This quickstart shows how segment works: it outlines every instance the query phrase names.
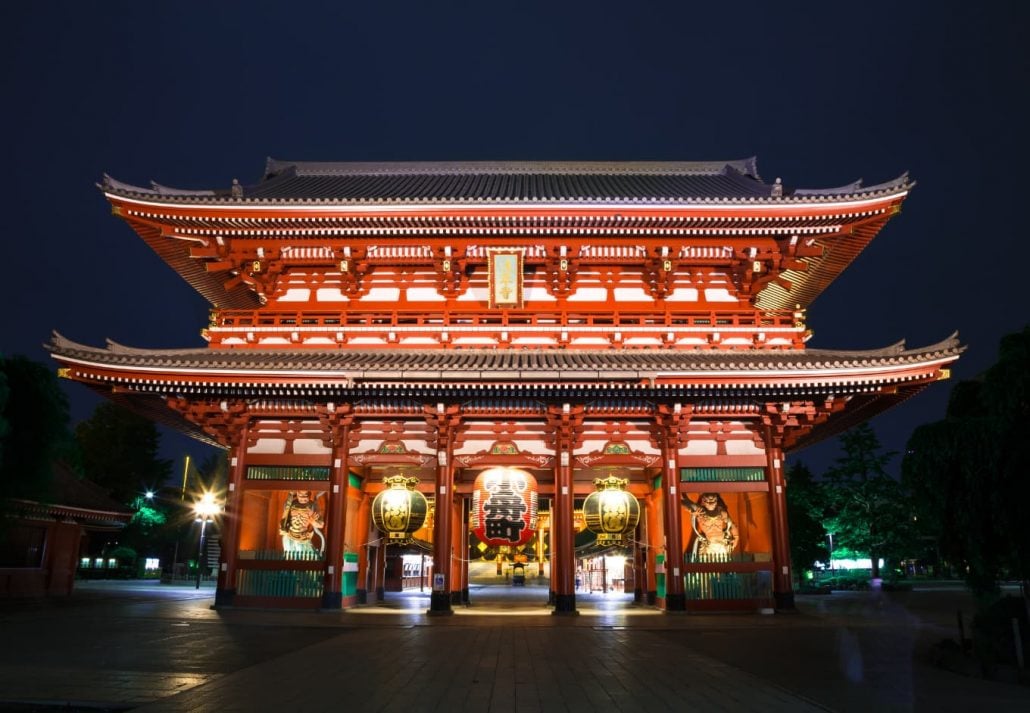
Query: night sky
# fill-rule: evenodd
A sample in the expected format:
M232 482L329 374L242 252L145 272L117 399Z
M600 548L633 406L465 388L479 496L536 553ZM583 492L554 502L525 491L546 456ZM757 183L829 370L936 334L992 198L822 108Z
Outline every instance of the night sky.
M288 160L720 160L756 155L763 179L811 189L838 186L859 178L874 184L910 171L918 184L897 217L809 310L813 348L879 348L905 338L912 347L937 342L957 330L969 349L955 369L956 378L973 377L995 361L999 337L1030 322L1026 289L1026 200L1030 2L845 3L736 2L717 8L679 2L430 3L263 3L33 2L2 4L2 44L4 255L8 283L0 352L50 361L42 347L54 328L75 341L101 346L106 338L138 348L199 347L208 305L116 217L95 185L105 172L129 183L206 189L258 181L267 156ZM900 451L915 425L942 417L950 384L935 386L872 422L885 445ZM76 421L88 416L98 400L81 385L66 383ZM206 447L179 436L165 435L165 456L205 455ZM817 469L834 458L834 442L798 453Z

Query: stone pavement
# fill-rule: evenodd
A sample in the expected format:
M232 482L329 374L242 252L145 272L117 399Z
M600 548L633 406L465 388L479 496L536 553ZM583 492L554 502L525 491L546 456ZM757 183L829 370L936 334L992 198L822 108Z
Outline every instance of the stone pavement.
M1030 688L957 676L931 667L923 660L930 643L951 634L955 602L969 607L961 592L890 594L861 593L802 599L797 615L668 615L630 605L623 595L580 594L578 617L551 617L543 589L479 588L472 591L473 606L446 617L426 618L427 594L390 595L389 602L336 613L211 610L212 591L133 583L85 583L70 600L59 602L0 602L0 687L0 710L50 710L24 707L28 703L63 705L62 710L240 711L432 711L664 711L697 707L706 711L907 711L1030 710Z

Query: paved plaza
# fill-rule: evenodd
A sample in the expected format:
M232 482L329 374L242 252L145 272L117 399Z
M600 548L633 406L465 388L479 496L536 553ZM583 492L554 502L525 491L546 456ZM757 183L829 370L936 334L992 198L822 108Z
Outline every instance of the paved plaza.
M68 601L0 601L0 711L63 710L210 711L653 711L697 709L707 711L1009 711L1030 710L1030 688L960 676L932 667L928 655L934 641L956 636L956 608L972 615L972 600L956 587L901 593L846 593L800 598L797 615L669 615L635 606L622 594L579 594L579 617L551 617L544 588L475 587L470 608L458 607L452 617L425 617L429 594L390 594L386 603L332 613L211 609L213 590L130 582L83 582Z

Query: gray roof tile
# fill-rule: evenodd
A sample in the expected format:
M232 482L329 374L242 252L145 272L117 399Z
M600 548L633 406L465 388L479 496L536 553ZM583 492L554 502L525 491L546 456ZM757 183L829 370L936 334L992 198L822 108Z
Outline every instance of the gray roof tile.
M303 371L314 377L320 373L341 372L363 379L424 379L428 381L485 378L508 380L554 380L556 371L566 379L633 378L667 372L802 370L917 363L947 356L956 356L963 351L956 334L934 345L908 350L902 342L880 349L860 351L825 350L769 351L672 350L660 352L642 350L604 351L554 350L546 352L522 350L295 350L273 349L251 350L210 348L159 350L129 348L109 341L106 349L78 344L56 333L47 347L56 356L115 367L178 370L253 372Z
M907 175L878 186L863 187L860 181L830 189L784 189L782 197L775 194L773 184L765 183L758 174L755 158L730 161L688 162L389 162L377 163L291 162L268 159L264 176L258 183L243 187L241 196L233 197L231 189L186 191L153 184L151 188L138 187L104 176L103 188L119 195L142 195L171 204L188 200L204 202L315 203L409 203L441 202L640 203L781 200L821 200L895 190L910 185Z

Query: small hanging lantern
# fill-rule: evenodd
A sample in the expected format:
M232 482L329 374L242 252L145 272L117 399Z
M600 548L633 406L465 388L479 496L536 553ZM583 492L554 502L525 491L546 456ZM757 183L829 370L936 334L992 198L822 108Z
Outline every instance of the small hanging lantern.
M423 494L414 489L419 482L418 478L395 475L384 478L384 483L387 487L375 496L372 505L372 517L375 527L386 535L390 543L402 544L411 540L411 534L422 527L426 519L428 508L427 500Z
M470 522L473 532L479 540L489 546L504 546L515 547L527 544L534 535L537 527L538 489L536 479L529 473L516 468L498 467L482 471L475 481L474 486Z
M597 534L597 545L612 545L624 543L639 521L640 509L637 499L625 489L630 480L610 476L605 479L595 479L596 491L587 496L583 505L583 510L587 528Z

